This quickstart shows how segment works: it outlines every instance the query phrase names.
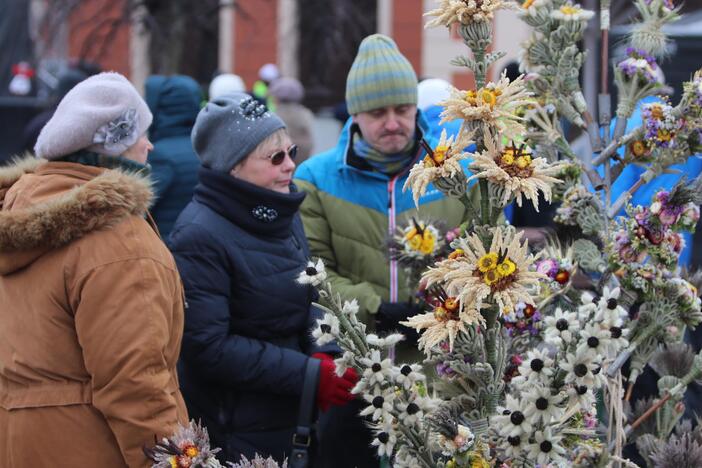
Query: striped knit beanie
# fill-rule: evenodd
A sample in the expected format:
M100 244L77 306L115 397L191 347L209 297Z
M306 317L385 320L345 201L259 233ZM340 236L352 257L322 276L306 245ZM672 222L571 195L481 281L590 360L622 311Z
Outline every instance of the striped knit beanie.
M401 53L392 39L382 34L375 34L365 38L361 43L356 57L348 74L346 86L346 101L349 114L354 115L358 113L389 106L407 104L417 105L417 78L411 64Z

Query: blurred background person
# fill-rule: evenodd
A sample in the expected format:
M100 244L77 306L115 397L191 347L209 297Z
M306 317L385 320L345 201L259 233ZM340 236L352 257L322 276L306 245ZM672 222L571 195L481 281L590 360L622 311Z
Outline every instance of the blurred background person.
M430 135L434 139L439 140L442 130L446 130L448 136L457 135L460 129L461 124L461 120L454 120L440 124L441 119L440 114L445 108L439 104L450 97L451 84L447 81L439 78L429 78L421 81L418 85L418 99L417 106L421 111L429 124L431 131Z
M292 141L298 148L297 164L301 163L310 157L314 145L313 134L314 116L312 112L301 103L304 97L304 89L302 85L296 78L283 77L274 81L269 88L269 93L275 106L275 112L285 123Z
M262 104L266 105L269 110L276 111L274 103L269 94L269 86L277 79L281 76L278 66L272 63L267 63L259 68L258 75L259 79L253 84L251 95Z
M146 101L153 115L153 122L148 134L154 146L149 158L154 184L153 188L156 199L151 212L163 238L167 239L178 216L191 199L197 180L197 171L199 167L199 160L192 147L190 134L200 108L202 93L200 86L194 79L183 75L166 76L154 75L146 79Z
M208 92L208 100L214 100L224 95L233 93L246 92L246 86L244 81L239 75L228 73L225 73L218 75L211 81Z

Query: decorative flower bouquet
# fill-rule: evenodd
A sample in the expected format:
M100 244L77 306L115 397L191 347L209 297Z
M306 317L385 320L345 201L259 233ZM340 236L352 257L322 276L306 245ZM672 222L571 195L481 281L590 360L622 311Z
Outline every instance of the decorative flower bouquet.
M442 114L443 121L462 121L458 135L443 134L436 148L426 147L427 156L411 169L406 185L416 200L431 186L464 204L468 214L457 236L444 235L437 223L424 220L421 213L390 240L391 254L425 286L427 310L402 323L422 333L417 344L427 357L423 364L392 362L390 349L404 338L401 334L371 335L356 317L358 306L353 298L343 298L332 289L321 262L310 263L297 280L317 287L324 315L312 333L320 345L336 339L344 353L334 361L340 375L353 366L361 377L353 392L367 403L360 415L369 417L378 454L398 467L433 467L638 466L623 457L623 446L633 443L648 466L701 466L702 432L683 419L683 395L688 384L702 377L702 357L682 342L684 330L702 323L698 275L686 275L676 264L684 242L679 232L695 230L702 200L702 180L689 181L656 193L649 207L629 206L630 197L642 186L702 149L702 69L685 84L682 99L676 105L664 99L642 106L643 124L626 133L626 125L642 99L670 91L660 78L657 61L666 53L668 40L661 27L680 18L670 0L634 0L641 17L633 26L626 56L612 65L619 97L613 123L608 88L601 89L597 117L588 108L578 79L585 53L578 47L593 12L565 0L525 0L521 6L504 0L439 0L428 26L455 27L472 53L451 62L474 72L476 89L452 89ZM580 237L570 245L554 243L534 253L518 230L497 220L507 204L528 199L537 207L540 195L549 203L555 195L563 199L554 219L577 229ZM494 13L513 8L534 31L520 54L524 75L511 82L504 74L495 82L486 82L486 69L505 54L490 51ZM564 119L588 134L593 153L590 161L579 160L565 138L561 123ZM647 363L657 373L658 396L631 403L631 389ZM638 181L613 201L612 185L629 163L645 168ZM599 15L603 45L608 43L610 1L602 0ZM177 461L183 449L177 443L157 446L158 456ZM476 179L480 194L478 207L467 196L467 182ZM587 275L587 290L578 289L572 279L579 272ZM609 67L602 67L602 84L608 83ZM473 141L477 148L472 154L463 151ZM471 158L465 173L459 161ZM603 63L609 63L607 48L603 48ZM432 367L437 377L423 374Z
M152 468L225 468L215 456L222 449L216 448L211 448L207 429L192 420L188 426L180 427L172 437L163 439L152 448L144 448L144 453L153 463ZM287 460L281 465L271 458L264 459L257 454L251 461L244 456L238 463L226 462L225 466L231 468L287 468Z
M450 253L450 243L460 235L460 228L446 229L443 222L431 222L419 219L413 217L406 225L397 227L396 232L387 240L387 249L389 258L396 261L406 272L408 283L411 289L417 288L422 273L431 265L439 259L444 258Z
M191 467L214 468L221 468L222 466L214 456L221 450L217 448L211 449L207 429L193 421L186 427L180 427L172 437L165 438L154 447L144 449L145 455L154 462L152 466L156 468L187 468Z
M593 13L564 0L528 0L520 7L500 0L441 0L428 26L456 26L473 55L453 60L475 72L476 90L453 89L444 104L443 121L461 119L461 131L454 137L443 134L437 148L427 148L427 157L412 169L405 186L418 198L431 185L468 207L460 237L448 242L449 254L435 259L420 277L428 296L426 311L401 323L422 332L418 344L438 377L427 380L418 364L393 363L387 351L401 337L367 335L350 306L324 281L319 282L320 300L328 315L320 323L346 352L336 361L340 372L353 365L363 377L354 390L369 404L360 414L371 416L379 455L391 457L394 466L422 467L495 466L583 466L635 465L622 457L622 446L635 441L643 458L653 467L681 440L690 441L699 434L681 421L681 398L687 384L700 376L702 359L681 343L683 329L696 327L702 320L696 288L682 277L676 262L684 243L678 232L695 230L702 192L698 181L657 193L649 207L626 206L636 189L696 152L700 145L700 72L686 85L682 101L674 106L665 100L643 106L643 125L626 134L626 122L642 98L668 91L656 69L667 40L660 26L678 18L676 9L662 0L636 1L643 18L634 27L626 57L614 65L615 82L620 91L614 128L610 133L608 90L603 90L598 121L589 112L577 77L585 55L577 46ZM496 223L505 205L529 199L537 208L540 194L548 203L556 193L564 200L556 215L558 221L579 228L582 238L567 247L554 242L535 254L515 228ZM502 8L518 8L521 18L535 30L521 57L527 75L510 82L504 75L496 82L486 82L485 70L503 54L489 51L492 15ZM627 393L646 363L670 363L673 348L687 365L658 365L660 398L631 406ZM562 134L562 118L588 132L597 167L578 159ZM628 163L646 167L642 179L616 200L611 200L612 183ZM481 204L474 207L466 193L467 181L478 180ZM578 290L572 281L578 270L589 275L589 290ZM608 31L608 2L604 2L600 16L605 38ZM401 231L400 237L423 230L420 226ZM474 154L462 151L472 141L477 145ZM458 161L472 159L465 174ZM626 376L620 371L626 361L630 370ZM580 182L583 173L589 185Z

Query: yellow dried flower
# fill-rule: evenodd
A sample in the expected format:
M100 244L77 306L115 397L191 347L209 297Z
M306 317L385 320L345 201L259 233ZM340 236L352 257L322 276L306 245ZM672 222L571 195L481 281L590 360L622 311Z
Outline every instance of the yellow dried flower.
M419 199L426 191L429 184L441 178L450 178L458 174L463 174L463 169L459 162L469 156L464 152L465 148L472 143L471 137L472 133L461 129L456 137L447 137L445 128L441 134L440 141L433 151L433 155L427 155L424 159L413 166L403 187L403 191L411 188L416 207Z
M501 158L501 162L503 166L504 165L508 166L514 164L515 161L514 156L511 152L504 152Z
M478 268L480 272L484 273L488 271L493 270L497 267L498 256L496 253L490 252L480 258L478 262Z
M489 83L484 87L476 91L461 91L456 88L452 88L448 99L440 103L445 108L441 115L441 123L458 119L468 122L478 123L484 126L494 127L496 131L509 139L516 139L525 133L524 117L517 115L516 110L520 107L532 104L531 94L526 88L522 76L511 82L504 72L497 82Z
M436 244L436 240L432 234L428 231L426 231L419 250L424 254L427 255L431 254L434 250L435 244Z
M536 257L528 253L528 243L521 241L522 233L517 233L513 227L495 227L489 248L485 247L477 234L472 234L458 240L458 247L465 252L463 256L438 262L422 276L428 287L434 284L441 284L449 295L458 298L463 310L479 310L492 304L498 305L501 311L514 310L518 302L533 304L534 300L530 292L530 286L538 286L539 280L547 278L543 274L529 270L530 265L535 261ZM498 251L503 255L504 271L510 272L508 276L501 275L497 267ZM495 265L492 269L486 268L492 261Z
M562 162L551 164L542 158L532 158L529 149L523 146L518 147L512 146L503 148L498 138L485 130L484 134L485 152L473 154L473 160L468 167L475 173L468 180L479 178L485 178L495 185L500 185L504 187L504 195L500 202L503 206L508 203L511 197L515 197L518 205L521 206L523 197L532 201L538 212L539 191L543 193L545 201L550 202L552 194L551 187L555 184L563 182L554 176L561 172L564 166Z
M512 274L516 271L516 265L509 258L505 258L502 263L497 266L497 271L504 277L510 276Z
M500 273L497 269L492 269L485 272L482 277L485 284L489 286L491 286L499 281L502 277Z

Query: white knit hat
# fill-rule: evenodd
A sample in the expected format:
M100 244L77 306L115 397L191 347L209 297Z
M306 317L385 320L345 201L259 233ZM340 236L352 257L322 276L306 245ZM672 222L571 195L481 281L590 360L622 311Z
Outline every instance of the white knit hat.
M222 96L233 93L246 92L246 87L242 78L235 74L228 74L224 73L217 76L213 79L209 87L209 99L213 100Z
M432 78L421 81L418 85L418 101L417 105L419 109L424 110L431 106L437 105L450 97L451 84L445 80L437 78Z
M258 74L260 79L270 83L280 77L280 72L276 64L271 63L267 63L259 68Z
M144 134L152 122L152 115L147 105L133 86L125 77L117 73L109 72L95 75L86 79L69 91L59 104L53 116L41 130L34 149L38 158L54 159L84 149L105 155L120 156Z

